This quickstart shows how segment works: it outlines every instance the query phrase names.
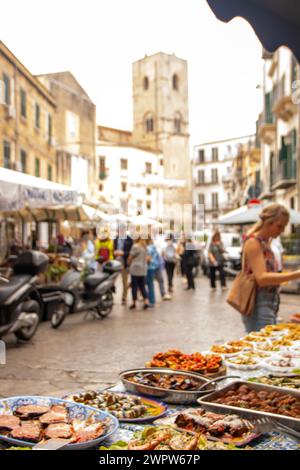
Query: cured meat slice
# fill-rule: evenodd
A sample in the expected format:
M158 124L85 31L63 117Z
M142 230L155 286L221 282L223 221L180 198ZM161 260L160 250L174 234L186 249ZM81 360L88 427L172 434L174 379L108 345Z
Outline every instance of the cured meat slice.
M102 435L104 433L105 429L105 425L102 424L104 423L94 423L83 428L79 428L74 434L74 442L84 442L96 439Z
M58 438L67 439L71 437L72 435L72 429L70 425L65 423L57 423L53 424L50 424L45 431L45 437L48 438Z
M18 417L11 415L0 415L0 431L10 431L17 427L19 427L20 423L20 419Z
M65 422L65 424L68 420L68 415L67 410L65 406L59 405L53 405L48 413L47 413L40 417L40 422L43 424L61 423Z
M39 442L41 438L41 428L39 423L35 421L26 421L21 423L21 426L14 428L11 432L11 437L18 439L25 440L33 442Z
M37 417L46 413L49 412L50 408L49 406L33 405L24 405L19 407L15 410L15 414L21 418L22 419L30 419L36 417Z

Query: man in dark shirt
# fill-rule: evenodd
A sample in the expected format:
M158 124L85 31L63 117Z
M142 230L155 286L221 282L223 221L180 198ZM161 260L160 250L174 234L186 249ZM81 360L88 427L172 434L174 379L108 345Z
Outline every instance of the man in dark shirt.
M122 262L122 282L123 286L122 299L122 305L126 305L128 289L128 266L127 262L129 254L133 244L133 240L126 232L126 225L119 225L118 232L118 236L114 240L114 256L118 261Z

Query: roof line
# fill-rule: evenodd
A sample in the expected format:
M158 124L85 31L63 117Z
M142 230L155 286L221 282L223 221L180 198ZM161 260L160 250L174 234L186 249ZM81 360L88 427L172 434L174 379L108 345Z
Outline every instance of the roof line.
M51 95L47 89L24 65L0 39L0 51L11 64L18 69L21 74L38 90L51 105L56 107L57 105L55 98Z
M207 145L214 144L231 141L236 140L244 139L248 137L250 137L255 138L255 134L248 134L250 135L246 135L238 137L231 138L218 140L214 141L207 142L199 144L194 145L194 147L197 147Z

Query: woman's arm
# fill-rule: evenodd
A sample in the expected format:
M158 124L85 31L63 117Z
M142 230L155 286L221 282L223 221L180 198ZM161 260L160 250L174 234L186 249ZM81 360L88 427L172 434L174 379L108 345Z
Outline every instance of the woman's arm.
M266 272L266 266L264 257L260 242L254 239L251 239L246 242L245 247L245 256L252 271L255 277L257 284L261 287L279 285L283 283L297 279L300 279L300 270L298 270L288 274L280 273Z

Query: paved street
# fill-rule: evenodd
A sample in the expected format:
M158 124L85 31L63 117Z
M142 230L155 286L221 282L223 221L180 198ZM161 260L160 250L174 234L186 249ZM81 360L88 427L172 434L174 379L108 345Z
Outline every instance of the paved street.
M91 387L105 387L118 381L118 372L128 368L140 367L158 351L164 351L170 348L179 348L189 353L207 349L212 342L222 343L223 341L240 337L244 332L240 317L225 302L226 293L211 293L207 278L201 277L197 279L197 292L185 291L181 279L177 279L174 297L172 301L159 302L155 309L131 311L120 305L120 289L118 289L114 311L107 319L99 321L90 318L84 321L84 314L70 316L58 331L52 329L48 323L43 323L31 343L18 345L14 337L7 337L7 366L0 366L0 396L24 394L53 394L58 395L64 392ZM290 295L282 295L280 316L286 319L292 314L299 311L299 297Z

